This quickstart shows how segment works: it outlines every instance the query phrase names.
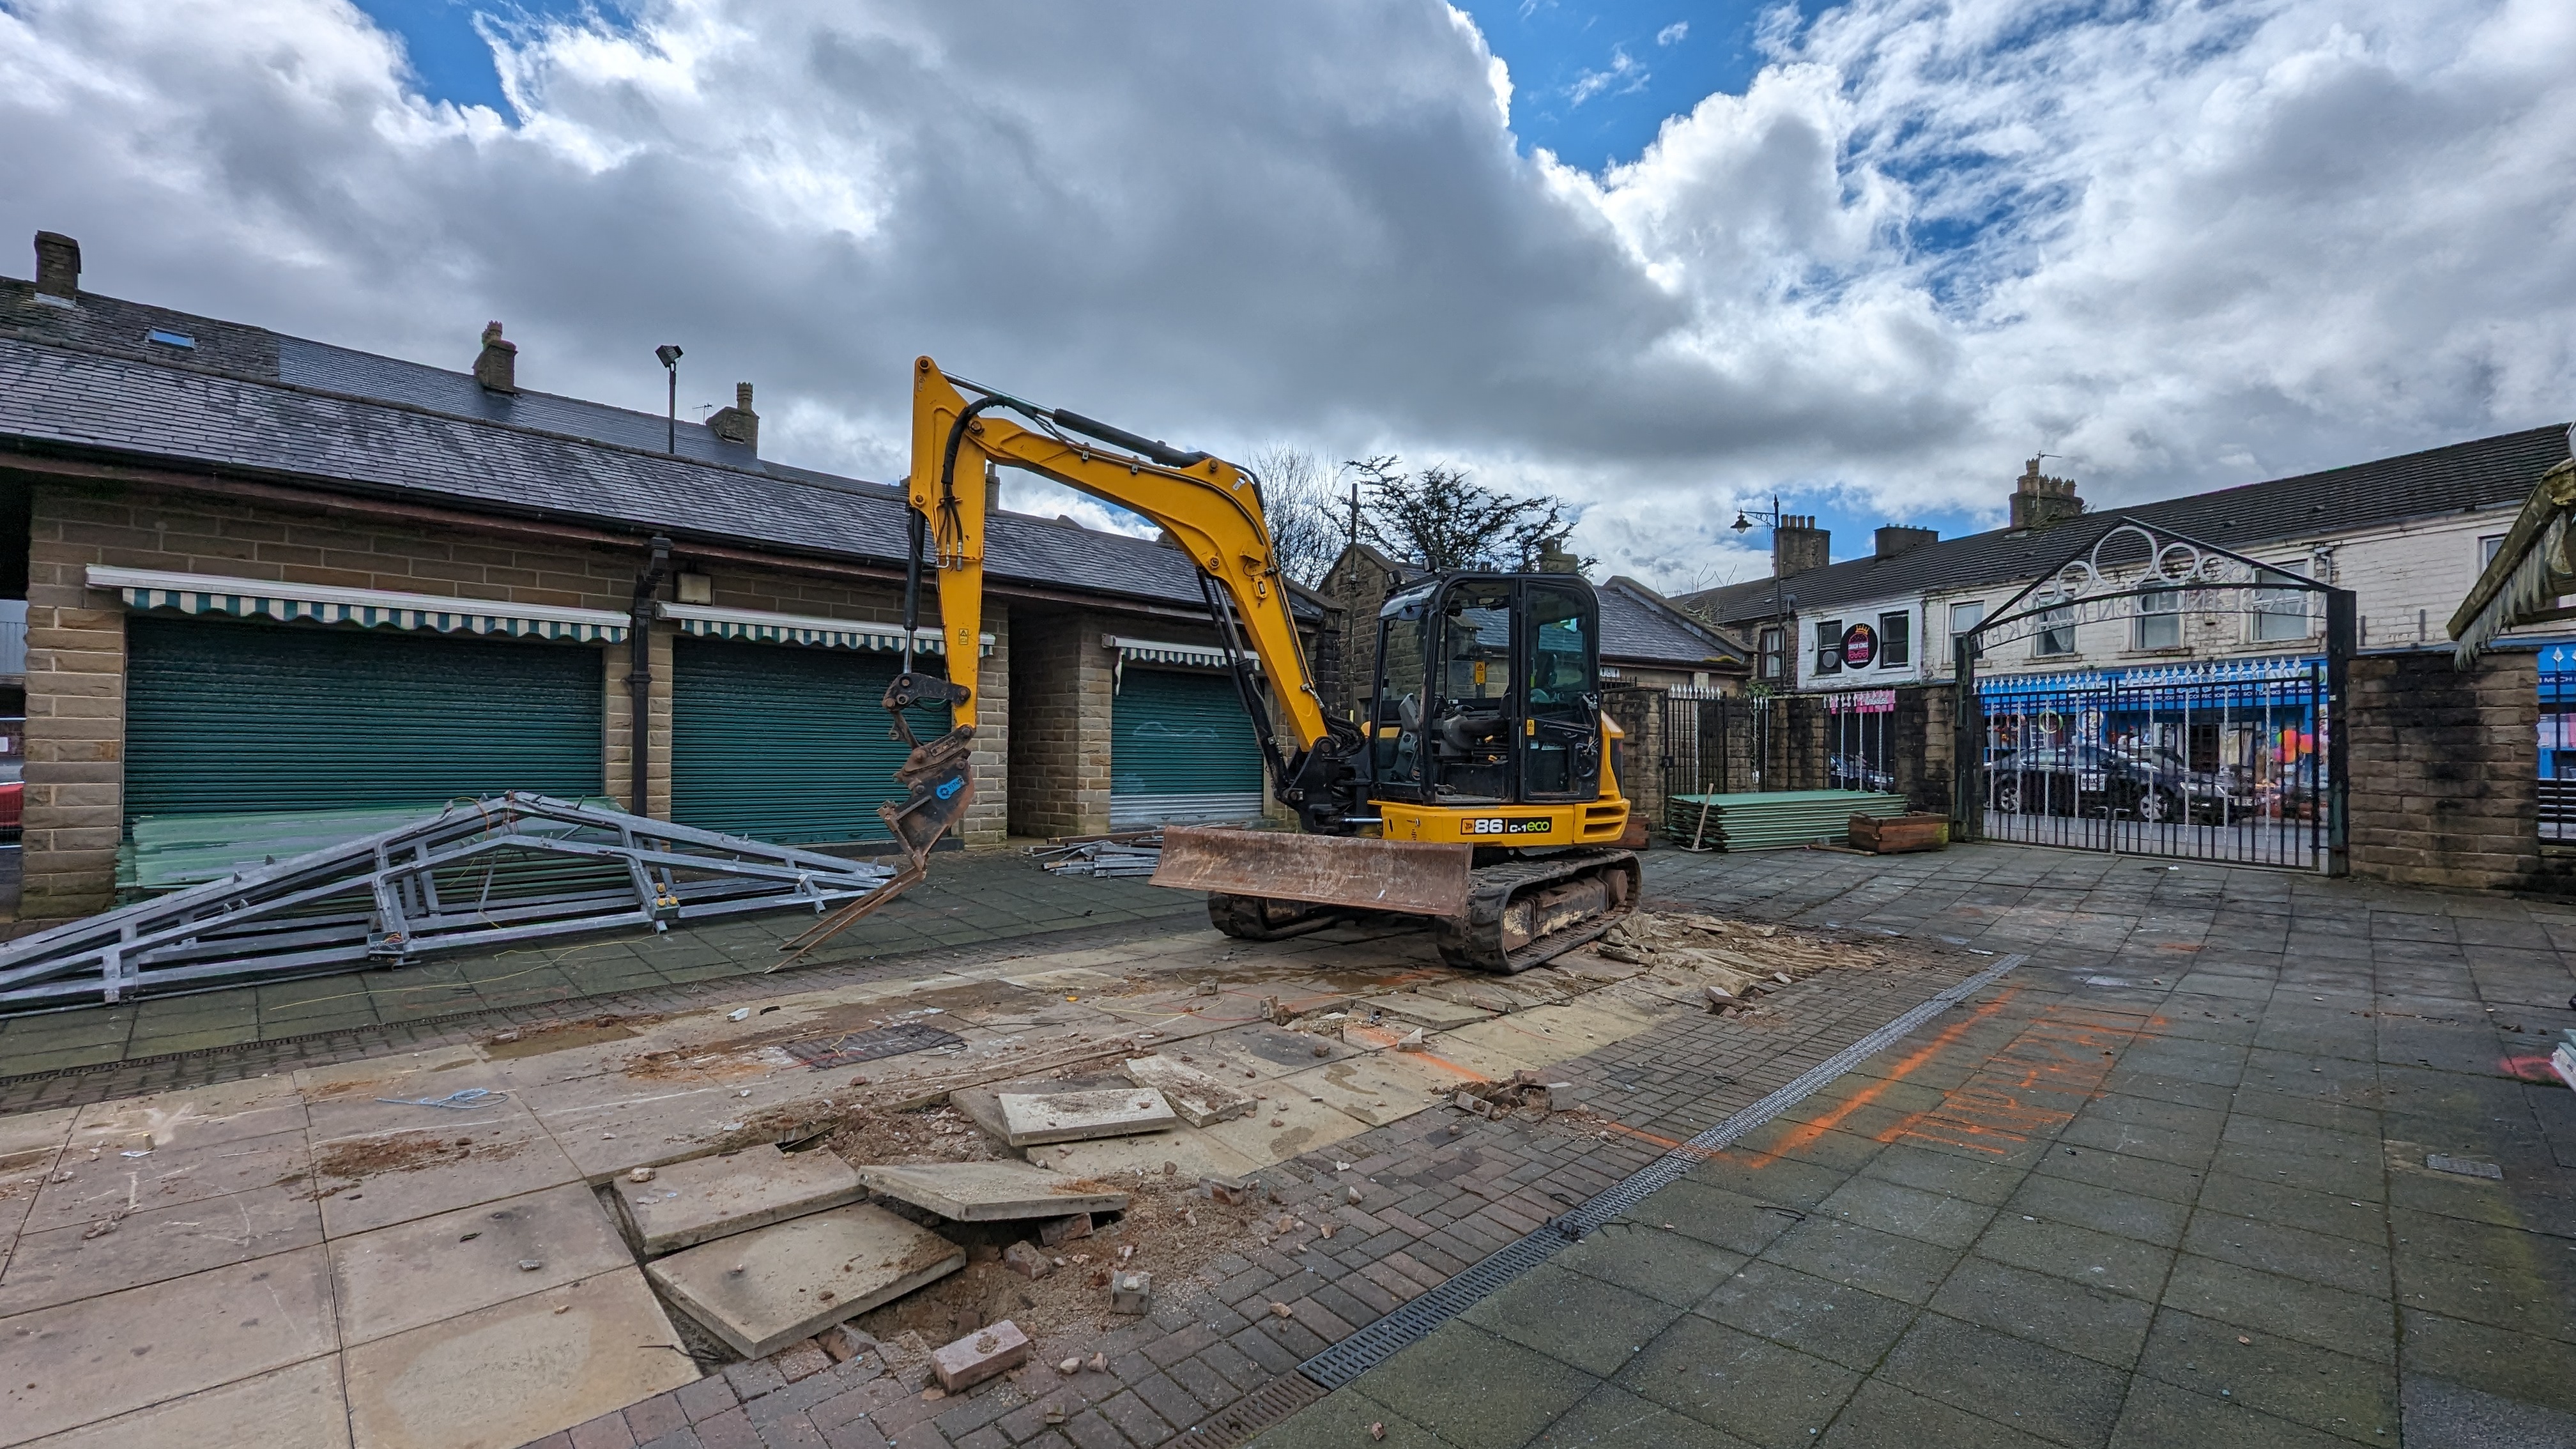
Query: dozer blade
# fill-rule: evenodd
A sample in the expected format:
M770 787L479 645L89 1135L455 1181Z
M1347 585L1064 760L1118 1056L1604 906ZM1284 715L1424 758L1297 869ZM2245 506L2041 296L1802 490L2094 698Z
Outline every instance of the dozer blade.
M1236 829L1171 827L1164 830L1161 859L1150 883L1175 888L1438 917L1456 917L1466 913L1474 847Z

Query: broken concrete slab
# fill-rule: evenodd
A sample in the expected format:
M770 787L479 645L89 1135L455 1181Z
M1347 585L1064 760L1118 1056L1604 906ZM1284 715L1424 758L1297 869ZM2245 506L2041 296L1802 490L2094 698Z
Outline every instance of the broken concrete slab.
M1131 1197L1097 1182L1017 1161L986 1162L870 1165L856 1168L856 1178L870 1191L904 1201L955 1221L981 1221L1060 1217L1080 1213L1124 1211Z
M1010 1320L1004 1319L935 1350L932 1356L933 1369L943 1390L955 1394L1026 1363L1031 1351L1030 1339Z
M1454 1069L1445 1069L1425 1055L1378 1054L1328 1064L1276 1081L1273 1092L1302 1092L1372 1126L1386 1125L1442 1102L1461 1085L1476 1079Z
M1134 1084L1159 1090L1175 1112L1192 1126L1201 1127L1250 1114L1255 1104L1250 1093L1222 1081L1193 1065L1159 1054L1124 1061L1123 1070Z
M1492 1014L1476 1006L1413 992L1400 992L1365 999L1357 1003L1357 1009L1363 1013L1373 1011L1435 1031L1467 1025L1487 1019Z
M659 1167L648 1182L618 1181L613 1189L622 1211L648 1256L657 1256L786 1219L831 1209L859 1199L866 1192L860 1176L829 1150L786 1154L773 1144L763 1144L737 1153L692 1159Z
M651 1278L688 1314L745 1356L760 1357L963 1268L966 1256L961 1248L877 1206L855 1204L754 1229L687 1249L646 1266Z
M13 1317L0 1338L0 1385L6 1386L0 1435L14 1444L329 1354L335 1345L326 1258L319 1247L307 1247L166 1282L62 1304Z
M593 1278L429 1324L349 1349L343 1356L350 1419L356 1442L370 1449L509 1449L692 1382L701 1376L641 1273L631 1265Z
M1180 1125L1178 1116L1157 1090L1135 1086L1087 1088L1067 1083L1042 1086L1022 1084L960 1090L951 1094L951 1102L988 1131L1015 1149L1055 1142L1122 1136L1158 1131Z
M1167 1163L1173 1165L1173 1175L1192 1180L1206 1175L1240 1177L1266 1164L1213 1139L1206 1131L1184 1126L1171 1131L1126 1137L1034 1146L1025 1150L1029 1162L1070 1178L1115 1182L1142 1175L1159 1176Z
M1310 1101L1308 1093L1285 1080L1266 1084L1271 1099L1259 1104L1254 1115L1196 1131L1232 1150L1249 1165L1228 1175L1242 1175L1367 1130L1369 1125L1324 1103Z
M146 1407L43 1440L42 1449L161 1449L165 1446L259 1445L263 1449L347 1449L351 1442L339 1363L335 1356L326 1356Z
M568 1184L531 1194L402 1223L333 1242L330 1247L343 1345L362 1343L551 1288L566 1286L631 1264L632 1259L591 1188Z

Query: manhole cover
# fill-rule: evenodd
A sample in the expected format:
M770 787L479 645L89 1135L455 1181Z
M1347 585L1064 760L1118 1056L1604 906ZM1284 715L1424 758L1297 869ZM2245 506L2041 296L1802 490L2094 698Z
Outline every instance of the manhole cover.
M963 1046L962 1037L913 1022L855 1033L783 1043L783 1050L814 1069L828 1069L943 1047Z

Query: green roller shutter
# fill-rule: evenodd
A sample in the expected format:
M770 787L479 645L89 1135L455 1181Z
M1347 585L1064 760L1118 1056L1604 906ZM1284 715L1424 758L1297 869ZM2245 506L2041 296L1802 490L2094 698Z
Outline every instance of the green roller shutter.
M892 776L909 751L894 737L880 700L899 667L895 656L870 652L743 643L683 636L674 645L673 818L680 823L782 843L882 841L890 838L875 810L882 802L900 796ZM914 732L925 742L947 731L945 710L919 710L914 713Z
M135 617L127 623L126 817L328 808L432 806L456 797L522 790L574 798L601 794L603 664L598 648L400 632Z
M1250 819L1260 815L1265 775L1253 727L1230 675L1143 668L1125 665L1113 712L1112 828L1127 829L1162 823Z

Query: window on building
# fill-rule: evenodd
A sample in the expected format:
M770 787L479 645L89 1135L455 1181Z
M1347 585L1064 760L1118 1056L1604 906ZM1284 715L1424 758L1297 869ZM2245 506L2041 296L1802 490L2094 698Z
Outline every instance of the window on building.
M2293 587L2253 590L2253 637L2257 642L2305 640L2313 633L2310 609L2310 593ZM2271 566L2271 571L2278 574L2303 575L2305 570L2299 563Z
M1844 626L1839 619L1819 622L1815 625L1814 647L1815 653L1814 673L1821 676L1839 673L1843 666L1842 641Z
M1910 666L1910 611L1900 611L1878 615L1879 649L1878 663L1882 667Z
M1986 607L1982 601L1967 601L1951 604L1949 611L1949 636L1951 643L1950 657L1955 661L1958 641L1972 632L1983 622ZM1982 650L1978 650L1978 657L1982 657Z
M2071 607L2048 610L2039 617L2034 647L2034 656L2045 657L2072 655L2076 652L2075 614Z
M2138 650L2172 650L2182 647L2181 591L2170 588L2154 588L2139 596L2135 646Z
M2481 570L2492 563L2501 549L2507 535L2503 534L2494 534L2481 537L2478 541L2479 545L2479 562Z
M1757 678L1764 681L1779 681L1785 676L1785 630L1779 626L1765 626L1758 631Z

